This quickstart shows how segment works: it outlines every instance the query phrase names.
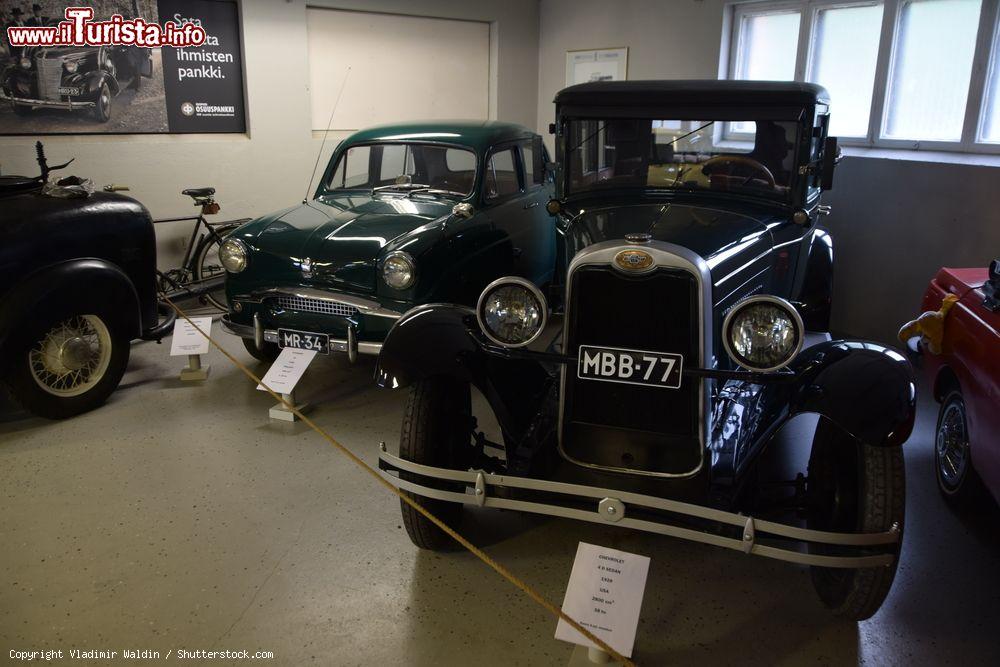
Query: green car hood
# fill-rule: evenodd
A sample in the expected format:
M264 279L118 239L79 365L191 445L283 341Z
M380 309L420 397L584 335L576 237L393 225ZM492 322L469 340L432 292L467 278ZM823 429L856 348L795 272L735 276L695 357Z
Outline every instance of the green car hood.
M408 234L423 232L433 233L438 221L449 214L452 202L414 198L352 194L316 199L277 214L272 219L262 220L252 245L255 251L266 256L266 260L257 264L270 267L271 278L285 281L293 277L298 284L345 288L374 292L376 287L378 259L387 245ZM264 275L256 278L268 280Z

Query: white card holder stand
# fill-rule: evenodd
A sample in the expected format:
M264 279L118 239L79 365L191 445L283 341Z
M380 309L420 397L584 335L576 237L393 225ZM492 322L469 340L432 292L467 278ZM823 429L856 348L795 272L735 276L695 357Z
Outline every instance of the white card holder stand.
M206 380L211 369L211 365L203 365L201 360L203 355L197 354L188 355L188 366L181 370L180 377L180 381L202 381Z
M270 419L275 420L289 422L295 422L300 421L300 417L283 403L280 402L269 408L268 414ZM294 389L291 393L285 394L281 394L282 399L290 405L294 406L299 413L304 413L311 407L305 403L300 404L296 401Z
M284 402L280 402L271 407L268 412L269 418L273 420L288 422L295 422L300 420L299 416L285 405L292 405L299 413L303 413L308 409L309 405L298 403L295 397L295 388L317 352L284 348L265 375L257 389L263 391L265 386L280 394Z
M596 664L610 664L612 661L612 656L608 653L597 647L585 647L580 645L576 645L572 653L567 667L589 667Z
M210 366L202 364L202 357L208 353L210 348L209 338L213 322L211 317L192 317L190 322L185 319L178 318L175 322L172 336L170 356L187 356L188 364L180 373L179 379L184 382L194 382L206 380L210 371Z

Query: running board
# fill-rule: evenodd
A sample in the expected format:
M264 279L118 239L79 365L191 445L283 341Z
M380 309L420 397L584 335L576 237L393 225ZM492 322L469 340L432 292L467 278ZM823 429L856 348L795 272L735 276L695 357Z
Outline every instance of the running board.
M759 538L776 537L821 544L849 547L886 547L900 543L900 532L897 526L881 533L840 533L807 529L693 504L640 494L566 483L469 471L450 470L410 462L388 453L384 444L380 443L379 472L393 486L416 495L438 500L610 524L641 531L671 536L794 563L833 568L868 568L892 565L896 556L891 553L856 556L821 555L760 543ZM664 516L662 522L626 517L630 505L640 509L667 511L742 529L742 540L670 524ZM595 502L593 511L561 505L512 499L496 494L498 488L517 489L563 496L573 496ZM466 484L469 492L448 491L401 479L399 474L404 472L443 482L456 482Z

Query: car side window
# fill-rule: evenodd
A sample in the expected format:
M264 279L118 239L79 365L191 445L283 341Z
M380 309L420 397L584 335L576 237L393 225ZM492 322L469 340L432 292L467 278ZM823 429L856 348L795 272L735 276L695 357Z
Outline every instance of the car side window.
M330 181L329 188L345 188L358 187L366 184L369 180L370 146L358 146L349 148L340 160Z
M534 159L533 150L531 142L524 142L520 144L523 168L525 188L530 189L539 185L534 182Z
M488 200L498 199L520 193L520 187L513 148L508 148L494 153L488 160L485 177L485 195Z

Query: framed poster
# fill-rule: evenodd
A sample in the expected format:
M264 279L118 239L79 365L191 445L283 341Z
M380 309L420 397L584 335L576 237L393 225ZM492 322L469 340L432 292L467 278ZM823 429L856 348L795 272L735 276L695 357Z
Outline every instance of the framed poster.
M566 86L595 81L614 81L625 80L627 76L628 47L566 51Z
M0 135L187 133L244 133L246 129L240 17L236 0L50 0L40 3L20 3L5 14L0 49ZM15 45L9 27L42 28L50 33L30 33L34 43ZM97 43L91 41L86 25L101 23L118 31L102 33ZM177 38L183 29L189 31L197 25L199 40ZM135 34L155 34L159 40L140 44ZM121 28L128 23L136 27L130 38ZM84 8L90 17L81 17L77 9L67 13L66 8Z

